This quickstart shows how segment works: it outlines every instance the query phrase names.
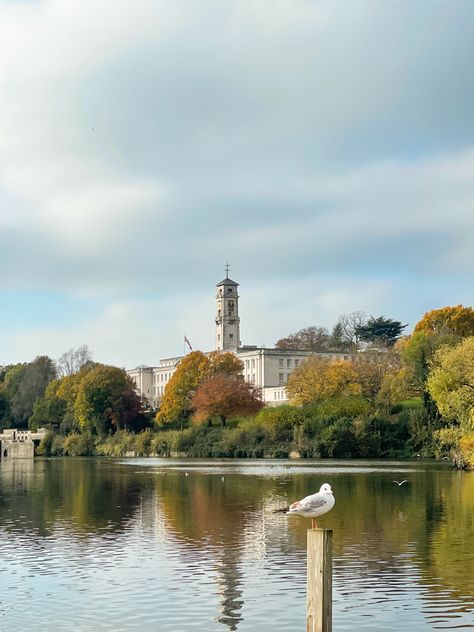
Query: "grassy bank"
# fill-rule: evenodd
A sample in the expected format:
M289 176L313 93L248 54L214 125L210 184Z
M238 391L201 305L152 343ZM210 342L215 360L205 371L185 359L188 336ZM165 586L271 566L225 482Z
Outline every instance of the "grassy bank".
M146 430L137 434L121 430L107 436L74 433L65 435L50 433L39 447L39 454L58 456L85 456L90 455L115 457L132 456L166 456L177 455L195 457L286 458L293 452L304 458L380 458L409 457L421 454L426 457L439 455L439 449L433 437L435 429L416 402L412 401L384 413L373 411L364 400L357 398L346 398L300 408L288 406L262 409L256 416L228 420L226 427L210 424L197 424L184 429Z

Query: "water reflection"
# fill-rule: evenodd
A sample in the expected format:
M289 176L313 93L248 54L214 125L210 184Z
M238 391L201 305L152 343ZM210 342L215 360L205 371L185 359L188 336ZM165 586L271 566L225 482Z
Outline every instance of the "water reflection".
M335 509L320 522L334 530L334 628L340 630L378 630L403 626L414 631L459 627L474 628L474 473L457 473L436 465L417 463L365 463L356 468L352 462L287 465L261 462L177 462L151 459L125 462L87 459L39 460L2 462L0 470L0 542L4 563L0 571L0 622L12 632L31 628L53 630L46 617L56 617L62 630L138 630L145 625L165 631L200 627L206 630L272 630L305 629L306 533L310 521L275 513L271 510L314 491L326 480L332 483L337 499ZM9 593L36 600L35 619L5 596ZM400 487L392 482L401 470L408 483ZM70 614L77 607L82 612L80 622Z

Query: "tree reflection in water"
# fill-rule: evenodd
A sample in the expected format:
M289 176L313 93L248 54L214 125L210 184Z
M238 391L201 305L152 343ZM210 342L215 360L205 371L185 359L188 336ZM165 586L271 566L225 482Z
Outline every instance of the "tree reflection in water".
M168 563L173 571L186 574L172 580L183 589L182 600L193 586L209 591L198 598L212 604L214 624L231 629L264 629L265 621L255 621L265 610L301 602L301 619L304 623L305 557L307 520L271 513L273 509L317 490L323 481L332 483L337 505L320 523L334 530L335 627L366 620L368 611L380 629L384 627L376 618L393 609L411 610L411 593L424 602L421 611L429 628L467 624L474 610L474 553L472 549L474 517L474 472L456 473L437 465L372 463L356 468L353 462L325 464L301 464L289 477L284 467L271 467L263 462L225 465L195 464L180 468L168 460L130 461L127 465L113 460L76 459L3 461L0 467L0 545L18 543L44 555L52 554L44 543L80 543L81 565L101 555L112 571L120 569L120 560L134 552L147 566L141 573L153 572L153 559L161 560L153 580L158 599L167 599L167 587L160 581ZM401 470L408 483L400 487L391 481ZM281 623L281 629L300 626L297 618ZM190 618L183 601L183 617ZM130 599L134 599L134 586L130 585ZM265 605L264 596L275 600ZM135 580L140 583L140 565ZM42 569L40 556L35 567Z

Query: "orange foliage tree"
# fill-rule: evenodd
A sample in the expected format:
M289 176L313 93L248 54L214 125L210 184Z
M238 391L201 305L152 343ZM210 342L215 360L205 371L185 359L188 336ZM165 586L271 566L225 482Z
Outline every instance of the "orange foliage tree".
M259 391L255 386L244 381L241 376L221 374L220 373L211 377L201 384L194 396L191 404L194 411L193 420L199 423L211 420L216 417L220 418L224 427L228 418L232 416L256 413L263 405Z
M415 325L414 332L423 332L430 335L435 334L442 335L449 334L463 338L474 335L474 309L471 307L465 307L462 305L456 305L432 310L424 314L423 318Z

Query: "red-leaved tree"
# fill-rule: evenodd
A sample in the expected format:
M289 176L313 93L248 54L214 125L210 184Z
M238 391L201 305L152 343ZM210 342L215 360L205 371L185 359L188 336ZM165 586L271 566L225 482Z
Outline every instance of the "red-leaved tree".
M198 423L209 421L219 416L224 427L228 418L235 415L250 414L256 413L263 405L259 390L255 386L244 381L241 376L218 374L206 380L197 390L192 400L192 407L194 411L193 420Z

